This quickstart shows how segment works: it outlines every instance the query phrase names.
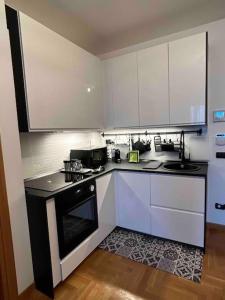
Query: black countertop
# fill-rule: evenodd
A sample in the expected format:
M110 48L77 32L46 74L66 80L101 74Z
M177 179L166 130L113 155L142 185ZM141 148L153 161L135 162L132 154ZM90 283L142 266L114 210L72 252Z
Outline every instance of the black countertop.
M195 171L182 171L168 170L163 167L163 163L158 169L142 169L146 166L147 162L133 163L128 163L127 161L123 161L120 163L109 162L104 166L105 170L100 173L91 175L91 176L80 181L76 183L73 183L61 189L59 189L53 192L49 192L41 190L29 188L25 188L26 192L27 198L32 197L40 199L47 200L54 197L55 195L60 193L75 186L91 179L95 179L113 171L124 171L141 172L153 174L166 174L179 175L203 177L207 178L208 163L196 162L189 162L199 167L199 169Z

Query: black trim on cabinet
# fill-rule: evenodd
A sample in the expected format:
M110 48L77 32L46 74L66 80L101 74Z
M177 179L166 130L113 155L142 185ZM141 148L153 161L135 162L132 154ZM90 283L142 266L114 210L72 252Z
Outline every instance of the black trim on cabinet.
M46 203L38 200L36 197L28 196L26 200L28 216L28 220L31 246L33 267L35 283L36 288L41 292L53 299L54 299L54 293L53 280L51 258L50 246L48 228L47 212Z
M25 83L23 63L23 58L21 46L20 28L19 19L19 15L17 11L10 7L6 5L5 8L6 11L7 25L9 31L9 35L11 48L11 52L13 72L14 80L15 91L17 111L18 118L19 132L28 132L29 130L28 115L26 101L26 94Z
M206 176L205 179L205 204L204 219L204 245L203 250L205 254L206 248L206 235L207 231L206 233L207 229L207 201L208 197L207 199L208 187L208 176Z
M206 77L205 81L206 79L205 88L205 102L206 106L205 113L205 124L208 125L208 32L206 32Z

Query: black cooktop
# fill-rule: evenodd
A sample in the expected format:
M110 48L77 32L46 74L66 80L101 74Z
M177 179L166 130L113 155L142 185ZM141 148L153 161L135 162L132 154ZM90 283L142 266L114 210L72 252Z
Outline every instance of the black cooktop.
M59 189L63 188L76 182L78 182L82 180L88 176L89 175L71 174L66 174L58 172L49 175L38 178L25 182L25 187L28 188L36 189L51 192L53 192Z

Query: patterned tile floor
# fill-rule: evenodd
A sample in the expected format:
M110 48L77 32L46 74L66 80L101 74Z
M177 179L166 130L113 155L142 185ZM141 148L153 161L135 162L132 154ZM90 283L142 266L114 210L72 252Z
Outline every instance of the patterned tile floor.
M203 251L199 248L181 244L181 243L171 241L158 238L148 235L132 231L117 227L98 247L102 249L128 258L135 261L148 265L173 274L199 283L201 279L203 256Z

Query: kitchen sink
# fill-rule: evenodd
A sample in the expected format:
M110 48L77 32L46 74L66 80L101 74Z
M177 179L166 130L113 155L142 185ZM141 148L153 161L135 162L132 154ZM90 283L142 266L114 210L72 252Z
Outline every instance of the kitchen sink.
M176 163L166 163L163 165L163 169L164 168L168 170L179 171L190 171L190 172L199 170L201 168L195 165L186 163L178 162Z

